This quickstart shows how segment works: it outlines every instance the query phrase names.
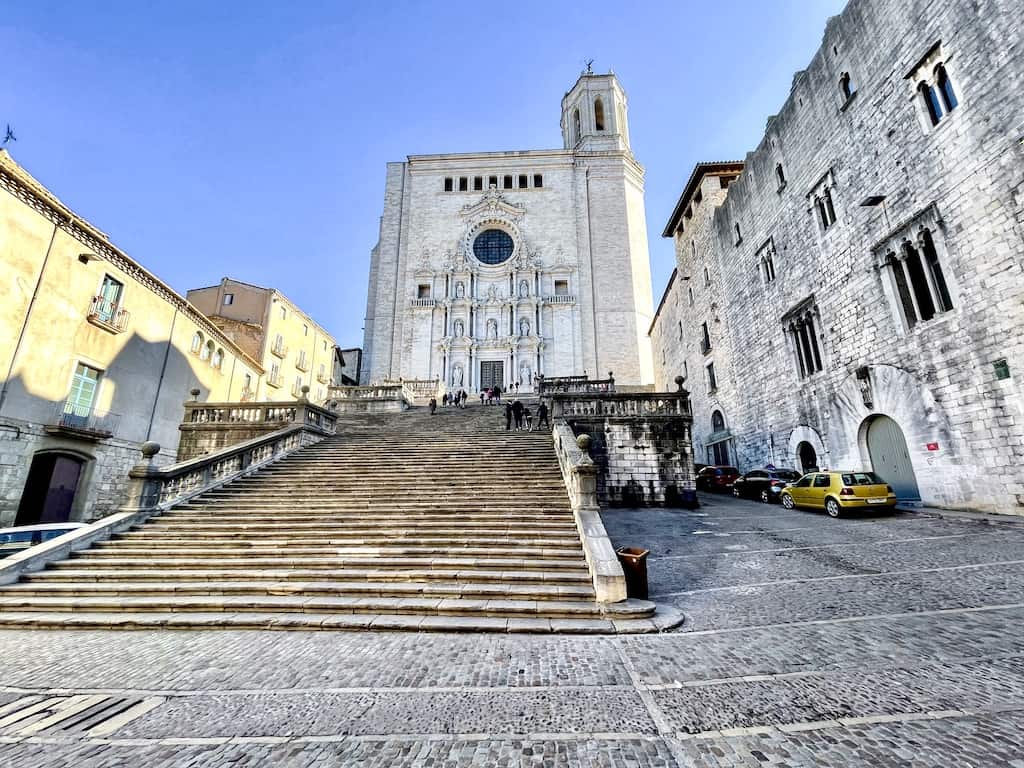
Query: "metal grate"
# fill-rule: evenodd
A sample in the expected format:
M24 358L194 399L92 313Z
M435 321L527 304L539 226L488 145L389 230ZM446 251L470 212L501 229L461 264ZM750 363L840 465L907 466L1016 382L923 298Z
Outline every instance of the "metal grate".
M11 736L66 735L105 736L160 705L165 699L159 696L142 698L136 697L112 696L104 694L80 694L76 695L48 696L37 695L25 697L0 708L0 735Z

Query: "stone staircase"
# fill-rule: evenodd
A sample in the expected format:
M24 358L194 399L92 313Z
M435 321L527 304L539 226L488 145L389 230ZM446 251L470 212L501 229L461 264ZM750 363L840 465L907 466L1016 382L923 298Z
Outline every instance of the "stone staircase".
M549 433L505 432L503 408L473 404L466 409L442 408L432 417L425 408L394 414L348 416L339 423L339 435L304 449L255 474L197 498L120 535L0 589L0 626L345 628L547 632L655 631L652 603L632 600L609 606L598 605Z

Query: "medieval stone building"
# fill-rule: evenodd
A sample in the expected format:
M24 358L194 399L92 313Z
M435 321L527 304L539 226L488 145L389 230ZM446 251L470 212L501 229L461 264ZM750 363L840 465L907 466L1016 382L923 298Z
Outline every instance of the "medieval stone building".
M852 0L841 15L829 20L822 45L806 70L796 73L789 97L745 162L699 164L665 230L676 242L678 267L651 330L659 386L682 374L693 393L695 452L703 461L738 464L743 471L765 465L875 469L903 498L931 505L1024 513L1024 400L1019 379L1024 366L1024 65L1019 4L1008 1L928 3L923 0ZM726 190L723 180L740 172Z
M653 378L648 331L652 304L643 193L643 171L630 150L626 97L615 76L584 73L562 100L563 149L415 156L388 166L379 242L372 251L363 352L362 381L373 382L389 379L439 379L450 389L516 385L529 392L537 375L613 374L621 383L646 384Z

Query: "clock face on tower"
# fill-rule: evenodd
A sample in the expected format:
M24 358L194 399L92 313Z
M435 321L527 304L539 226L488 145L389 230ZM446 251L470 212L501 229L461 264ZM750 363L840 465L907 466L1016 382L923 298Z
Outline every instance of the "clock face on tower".
M512 237L506 232L500 229L487 229L479 234L475 239L472 246L475 257L483 264L492 265L502 264L510 258L514 250L514 243Z

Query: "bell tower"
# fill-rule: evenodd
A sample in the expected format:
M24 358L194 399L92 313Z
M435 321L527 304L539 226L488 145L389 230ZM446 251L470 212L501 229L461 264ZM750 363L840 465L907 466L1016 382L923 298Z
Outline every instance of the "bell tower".
M561 122L564 149L584 152L616 150L630 152L626 95L614 73L598 74L591 72L588 66L571 89L563 96Z

